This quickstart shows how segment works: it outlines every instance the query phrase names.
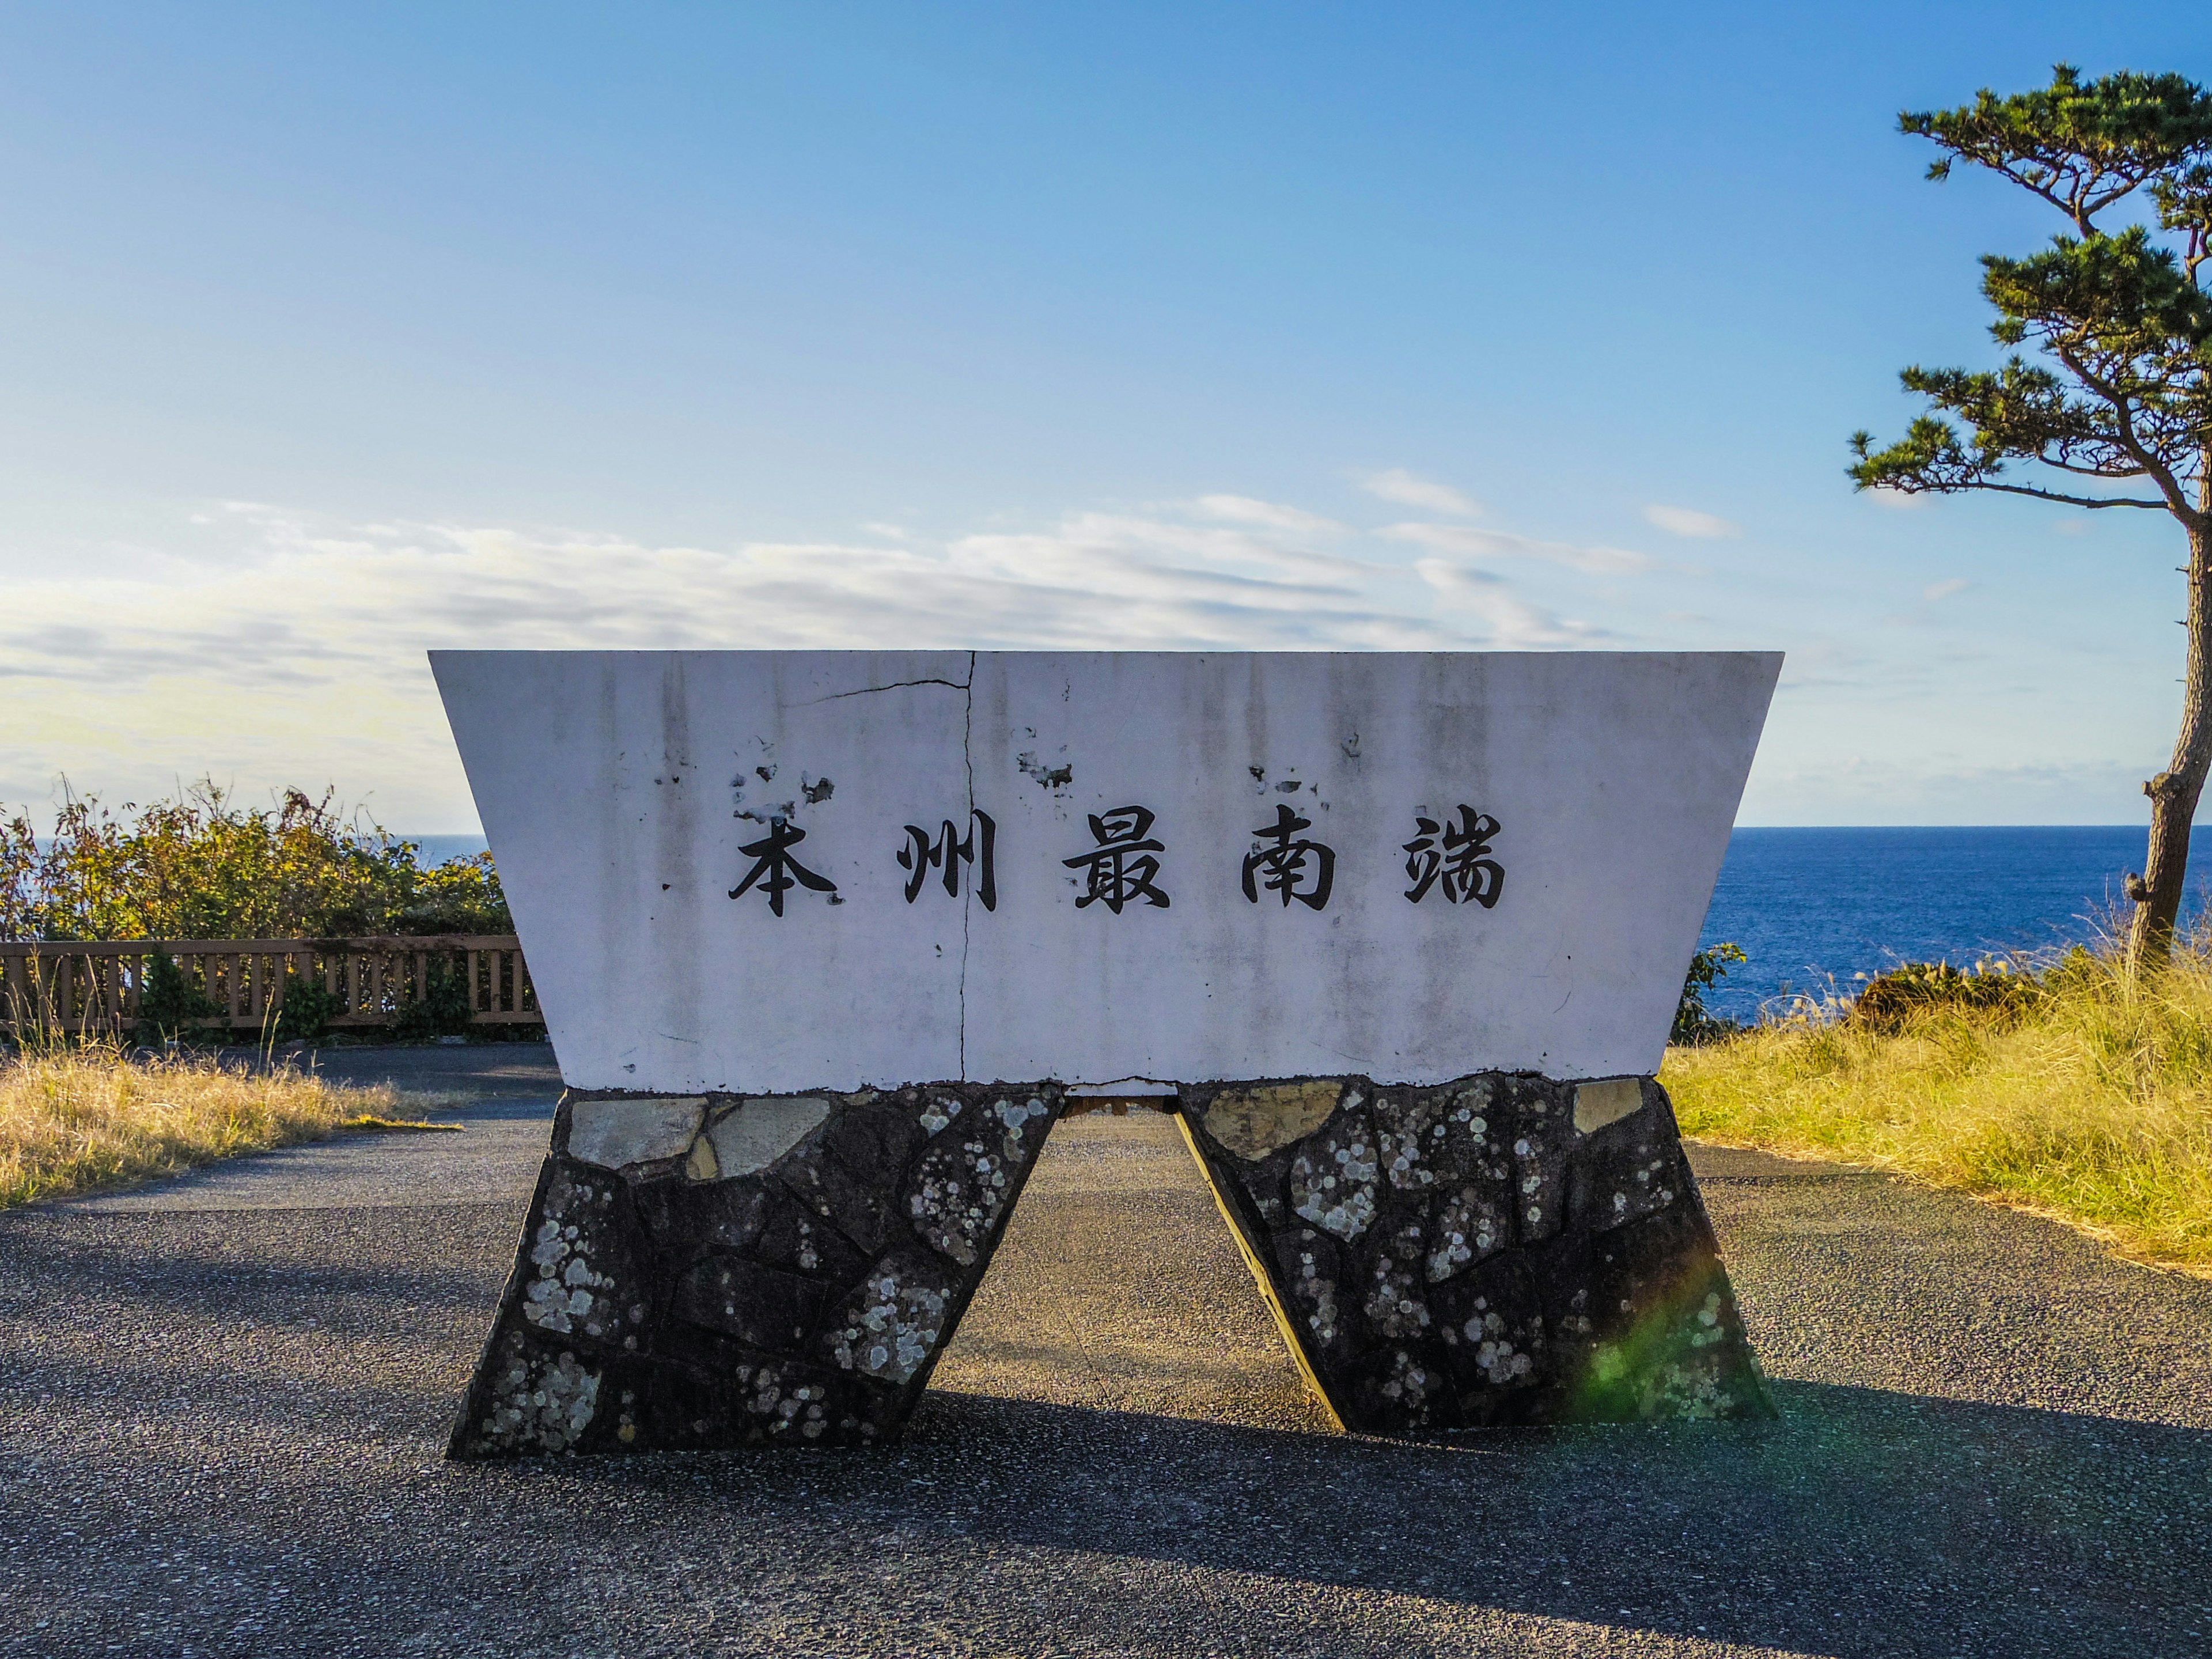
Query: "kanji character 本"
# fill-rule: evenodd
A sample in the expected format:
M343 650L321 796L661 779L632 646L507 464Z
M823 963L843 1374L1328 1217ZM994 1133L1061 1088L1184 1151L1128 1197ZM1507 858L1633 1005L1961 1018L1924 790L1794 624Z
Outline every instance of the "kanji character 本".
M1407 876L1415 884L1404 896L1418 903L1434 885L1454 905L1471 900L1486 908L1495 908L1502 894L1504 873L1501 865L1490 856L1490 840L1501 831L1497 820L1463 804L1458 807L1459 823L1416 815L1418 837L1405 844Z
M1156 815L1142 806L1128 805L1087 818L1097 846L1091 851L1062 860L1068 868L1088 868L1087 891L1076 902L1079 908L1103 901L1115 915L1139 896L1158 908L1168 908L1170 897L1154 884L1161 866L1157 854L1165 850L1162 842L1148 837Z
M803 867L787 850L805 838L805 831L791 827L783 817L771 817L768 836L738 848L742 855L756 859L755 864L738 885L727 894L734 901L757 884L768 896L772 914L779 917L784 914L784 895L796 886L833 895L837 891L835 883Z
M1296 814L1286 804L1279 804L1277 823L1252 832L1264 844L1243 859L1243 890L1249 901L1259 902L1259 885L1279 894L1285 908L1295 899L1317 911L1326 906L1333 884L1335 851L1323 844L1295 837L1312 826L1310 820Z
M952 821L943 821L940 836L933 842L924 827L910 824L905 826L909 842L896 854L899 865L911 872L903 893L908 904L915 902L933 869L941 868L944 889L950 896L959 896L960 865L964 861L975 866L975 894L987 910L995 910L996 896L994 869L995 823L991 816L971 808L974 826L966 837L960 837Z

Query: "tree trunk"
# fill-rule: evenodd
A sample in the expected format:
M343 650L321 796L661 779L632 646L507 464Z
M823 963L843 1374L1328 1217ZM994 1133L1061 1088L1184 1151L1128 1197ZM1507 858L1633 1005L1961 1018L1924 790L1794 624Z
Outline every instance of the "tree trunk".
M2132 970L2154 969L2167 962L2177 915L2185 889L2193 817L2212 763L2212 641L2206 637L2212 628L2212 523L2203 520L2191 527L2186 660L2182 724L2170 768L2142 786L2152 803L2148 853L2144 875L2128 874L2124 889L2136 906L2129 931L2128 959Z

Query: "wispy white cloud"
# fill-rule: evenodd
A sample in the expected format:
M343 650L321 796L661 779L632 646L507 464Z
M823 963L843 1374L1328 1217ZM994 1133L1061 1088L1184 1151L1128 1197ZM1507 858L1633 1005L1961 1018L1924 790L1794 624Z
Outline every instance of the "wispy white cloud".
M1923 510L1932 503L1932 496L1925 492L1907 492L1890 488L1876 487L1856 492L1877 506L1895 510L1911 511Z
M1479 614L1486 621L1497 644L1519 647L1589 644L1600 636L1601 631L1586 624L1561 619L1513 594L1504 579L1492 573L1431 556L1415 561L1415 568L1445 605Z
M1923 599L1932 603L1956 594L1966 589L1971 585L1966 579L1954 578L1942 580L1928 586L1923 589Z
M1638 551L1601 545L1581 546L1462 526L1412 522L1386 526L1375 532L1381 537L1465 557L1502 557L1540 560L1594 574L1634 574L1659 568L1661 562Z
M1648 504L1644 509L1644 517L1650 523L1676 536L1694 538L1717 538L1741 536L1741 527L1727 519L1698 510L1661 504Z
M1383 500L1429 511L1465 517L1479 517L1484 510L1479 502L1452 486L1424 478L1401 468L1364 475L1359 481L1365 492Z
M1243 495L1214 493L1197 498L1193 509L1200 516L1210 520L1251 525L1300 535L1335 535L1346 532L1347 526L1327 517L1292 507Z
M459 646L550 648L881 647L1425 649L1574 645L1595 636L1519 592L1512 580L1452 557L1363 559L1301 546L1288 513L1257 526L1154 514L1076 513L1041 529L895 542L842 543L748 544L727 550L654 545L611 535L453 525L355 525L243 503L221 511L200 557L106 578L15 584L0 611L0 673L11 716L0 731L0 800L40 797L61 769L109 790L159 790L205 769L250 787L340 775L386 781L379 811L410 829L467 823L470 815L423 660L426 649Z

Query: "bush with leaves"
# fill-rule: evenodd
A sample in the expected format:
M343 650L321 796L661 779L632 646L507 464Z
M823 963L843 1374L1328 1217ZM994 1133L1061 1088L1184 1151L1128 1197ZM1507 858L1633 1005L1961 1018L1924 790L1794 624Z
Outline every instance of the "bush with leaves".
M471 1025L473 1000L466 975L465 957L458 957L447 963L434 957L425 964L423 996L401 1006L395 1023L398 1035L408 1039L464 1035Z
M1698 1044L1717 1041L1741 1029L1735 1023L1711 1014L1705 1006L1705 997L1729 972L1731 966L1747 962L1747 954L1734 943L1723 943L1696 952L1690 963L1668 1040L1671 1045Z
M178 799L111 809L92 796L64 795L50 837L38 837L27 813L16 812L0 823L0 939L326 938L381 934L507 933L513 924L489 854L453 860L426 871L417 861L418 847L335 805L330 792L319 799L289 789L270 808L241 808L218 786L204 781Z
M1890 1036L1901 1033L1916 1021L1933 1014L1964 1015L2002 1026L2018 1021L2033 1006L2044 989L2034 975L2017 970L2001 957L1980 963L1966 971L1946 963L1907 963L1873 978L1851 1005L1848 1018L1855 1024Z
M199 1022L215 1015L219 1011L184 972L176 961L166 951L155 951L149 960L139 1008L139 1033L143 1041L162 1044L173 1043L194 1034Z
M319 1041L328 1034L331 1019L344 1012L347 1000L343 994L331 991L319 982L294 974L286 975L275 1031L281 1040Z

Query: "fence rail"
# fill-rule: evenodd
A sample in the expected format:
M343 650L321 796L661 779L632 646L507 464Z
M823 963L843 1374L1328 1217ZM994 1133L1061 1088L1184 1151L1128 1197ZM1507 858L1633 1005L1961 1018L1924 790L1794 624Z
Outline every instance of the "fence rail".
M128 1034L146 1018L143 1005L154 956L163 952L178 964L185 986L214 1010L185 1024L235 1032L274 1030L288 988L316 985L334 1001L325 1024L333 1028L392 1027L434 994L449 997L458 975L471 1024L538 1024L542 1018L515 936L452 936L307 939L28 942L0 940L0 1029L19 1036L29 1031Z

